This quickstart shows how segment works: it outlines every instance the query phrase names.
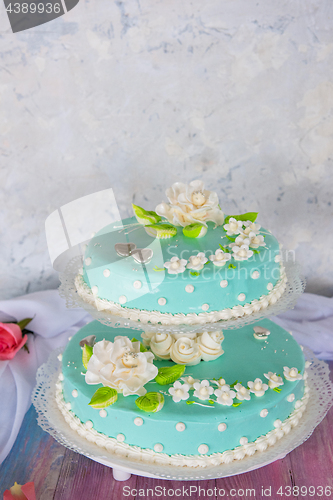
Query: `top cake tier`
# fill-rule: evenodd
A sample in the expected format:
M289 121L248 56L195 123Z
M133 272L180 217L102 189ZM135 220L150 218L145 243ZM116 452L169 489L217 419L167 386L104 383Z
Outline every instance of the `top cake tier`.
M181 221L168 211L173 205L162 204L158 206L155 212L148 212L134 205L135 216L106 226L91 239L85 251L83 269L76 279L76 286L80 296L99 310L104 310L123 317L145 323L178 324L195 324L214 322L248 315L266 308L280 298L286 287L286 279L279 252L279 245L274 236L255 221L256 215L252 213L225 217L220 209L205 210L208 216L199 220ZM191 196L204 207L203 199L208 200L210 192L197 190ZM164 219L156 212L160 212Z

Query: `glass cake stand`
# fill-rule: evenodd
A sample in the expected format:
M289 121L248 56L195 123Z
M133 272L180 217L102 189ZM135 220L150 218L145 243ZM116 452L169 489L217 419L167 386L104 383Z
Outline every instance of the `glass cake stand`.
M144 323L118 316L106 311L99 311L92 305L82 299L77 292L74 281L77 274L82 266L82 257L74 257L67 265L66 269L63 273L59 273L59 277L61 282L59 289L60 296L66 300L66 304L68 308L84 308L95 319L104 324L111 327L121 327L139 330L147 332L162 333L166 332L181 333L201 333L205 327L211 331L235 329L253 323L270 316L275 316L294 307L299 296L303 293L305 286L305 280L301 275L300 266L292 262L285 262L284 265L287 278L286 289L280 298L276 303L270 305L264 309L242 317L219 321L214 323L202 323L193 325L177 324L168 325Z
M38 415L38 424L61 444L70 449L106 466L112 467L114 478L118 480L126 480L133 474L142 476L172 480L195 480L220 478L250 471L262 467L282 458L309 438L316 427L323 419L333 403L333 384L329 378L329 368L326 363L317 359L309 348L304 348L305 358L311 362L311 366L307 369L308 375L307 381L310 388L310 399L299 423L287 436L283 436L275 445L262 452L256 452L253 456L227 464L202 468L178 467L166 465L139 462L112 454L81 437L67 424L58 407L55 398L56 384L61 368L61 363L58 358L64 347L53 352L50 356L48 362L42 365L37 372L37 383L32 395L32 401Z

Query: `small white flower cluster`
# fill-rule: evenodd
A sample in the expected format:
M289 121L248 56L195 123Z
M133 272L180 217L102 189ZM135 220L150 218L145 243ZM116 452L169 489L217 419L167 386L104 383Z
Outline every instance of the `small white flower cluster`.
M301 372L300 374L297 369L298 368L292 367L294 368L290 368L286 366L285 365L283 374L285 379L286 379L293 382L294 381L301 380L302 378Z
M187 269L194 270L192 271L197 271L201 270L208 261L208 260L205 256L204 252L200 252L195 256L191 256L188 260L184 259L180 259L176 256L173 257L168 261L164 263L164 267L167 269L169 274L176 274L183 273Z
M155 356L161 359L172 359L176 364L194 365L198 364L201 360L208 361L216 359L224 353L221 346L224 337L222 331L211 332L207 331L199 333L190 333L186 334L182 333L157 333L149 332L142 334L142 339L145 345L151 349Z

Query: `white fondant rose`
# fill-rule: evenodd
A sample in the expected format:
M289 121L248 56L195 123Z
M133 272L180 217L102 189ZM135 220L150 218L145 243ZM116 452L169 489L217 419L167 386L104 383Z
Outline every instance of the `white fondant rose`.
M208 260L203 252L199 252L196 256L191 256L189 259L189 261L186 267L189 269L197 270L201 270L204 266L204 265Z
M231 258L231 254L229 253L223 252L222 249L218 249L215 251L215 255L211 255L209 258L213 263L215 265L219 267L224 266Z
M250 387L250 392L254 393L257 397L260 397L264 395L266 390L268 390L268 385L262 382L263 381L259 378L257 378L253 381L255 382L249 381L248 384L249 389Z
M113 342L104 340L95 344L93 349L93 353L88 363L85 379L87 384L101 384L115 389L120 392L125 396L136 394L140 396L145 394L146 390L143 386L148 382L156 377L158 371L157 367L153 364L154 354L147 352L140 352L140 342L131 342L128 337L116 336Z
M184 272L186 268L187 260L183 259L179 259L179 258L175 256L170 259L170 261L164 263L164 267L167 268L169 274L175 274L182 273Z
M156 213L161 216L166 218L170 222L175 225L184 227L190 224L199 223L207 226L206 221L211 221L219 225L223 224L224 218L224 214L219 208L218 198L216 193L204 189L204 182L197 180L192 182L188 185L178 182L174 184L166 190L166 194L169 200L170 204L164 203L159 204L156 208Z
M193 395L201 400L208 400L213 393L214 392L214 388L210 386L209 381L207 380L202 380L204 381L194 383L193 386L195 390L193 394Z
M242 230L243 221L239 221L234 218L230 218L228 223L223 226L223 228L227 231L227 235L230 236L237 234L239 234Z
M235 388L237 392L236 394L236 398L242 401L243 400L249 400L251 399L250 390L245 387L240 383L238 383L234 386L234 390Z
M222 355L224 352L222 349L221 344L224 338L224 337L222 332L205 332L197 338L197 342L200 348L201 352L201 358L205 361L210 361L215 359Z
M169 388L169 392L172 396L173 401L177 403L181 401L182 400L187 400L189 397L189 390L190 388L188 384L181 384L181 382L180 381L176 381L175 383L174 381L173 387Z
M277 375L278 374L269 371L268 373L264 373L264 375L268 380L268 386L272 389L284 384L282 377Z
M214 393L217 397L217 403L224 405L230 406L233 404L233 400L236 396L236 392L232 390L231 390L229 385L225 384L219 389L215 389Z
M171 346L170 356L173 361L178 364L196 365L200 362L201 356L201 352L199 347L197 343L193 340L186 337L181 337Z
M153 353L157 356L162 359L170 359L170 350L173 343L173 338L170 334L166 333L155 333L150 340L150 347Z
M292 381L300 380L302 379L302 375L299 373L298 372L297 368L293 367L294 368L288 368L286 365L284 368L284 372L283 374L284 376L287 380Z

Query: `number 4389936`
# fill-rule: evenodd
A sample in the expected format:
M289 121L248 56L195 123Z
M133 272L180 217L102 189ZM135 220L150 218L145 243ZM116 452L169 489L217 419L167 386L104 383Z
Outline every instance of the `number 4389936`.
M38 13L40 14L47 13L47 14L56 13L56 14L61 13L61 3L45 3L47 4L41 3L21 3L15 2L17 3L10 3L6 9L7 13L14 13L21 14L29 13L33 14Z

